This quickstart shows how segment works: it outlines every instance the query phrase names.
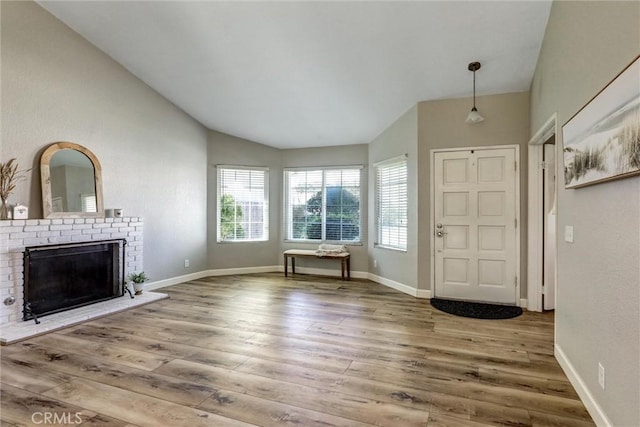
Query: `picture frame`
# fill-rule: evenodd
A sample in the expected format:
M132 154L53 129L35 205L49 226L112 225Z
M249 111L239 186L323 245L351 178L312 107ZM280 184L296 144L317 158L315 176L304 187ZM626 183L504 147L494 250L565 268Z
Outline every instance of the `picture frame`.
M564 171L565 188L572 189L632 176L640 174L640 56L638 56L604 88L562 126Z

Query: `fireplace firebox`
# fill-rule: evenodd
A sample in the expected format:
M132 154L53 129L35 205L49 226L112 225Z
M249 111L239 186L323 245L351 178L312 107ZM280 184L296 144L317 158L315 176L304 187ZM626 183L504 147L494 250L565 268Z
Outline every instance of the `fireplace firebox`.
M23 320L37 319L39 317L122 296L124 292L124 265L126 240L118 239L106 241L27 247L24 252L24 297Z

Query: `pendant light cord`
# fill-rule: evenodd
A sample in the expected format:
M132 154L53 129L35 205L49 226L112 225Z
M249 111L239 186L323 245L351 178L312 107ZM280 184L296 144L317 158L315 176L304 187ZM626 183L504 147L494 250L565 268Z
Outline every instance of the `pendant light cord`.
M477 111L476 106L476 72L474 69L473 74L473 110L476 111Z

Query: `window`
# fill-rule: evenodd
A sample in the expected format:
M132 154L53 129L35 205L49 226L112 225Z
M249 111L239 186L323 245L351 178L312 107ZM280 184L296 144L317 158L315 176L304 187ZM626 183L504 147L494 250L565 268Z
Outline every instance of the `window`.
M81 194L81 200L82 212L97 212L97 204L96 195L94 194Z
M217 166L218 182L218 227L217 240L226 242L249 241L263 241L268 240L268 168L247 168L236 166Z
M376 184L376 210L377 246L402 250L407 250L407 160L406 155L375 164L374 164Z
M360 242L360 168L345 168L343 169L296 170L285 171L285 216L286 228L285 235L287 240L302 240L352 242Z

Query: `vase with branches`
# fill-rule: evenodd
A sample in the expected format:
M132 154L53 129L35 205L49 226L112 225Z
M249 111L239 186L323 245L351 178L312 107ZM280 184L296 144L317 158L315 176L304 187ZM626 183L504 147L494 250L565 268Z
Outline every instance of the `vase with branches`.
M25 179L27 170L18 170L18 163L14 157L5 163L0 163L0 199L1 203L0 208L0 220L8 219L8 214L9 208L7 202L9 197L15 188L18 182Z

